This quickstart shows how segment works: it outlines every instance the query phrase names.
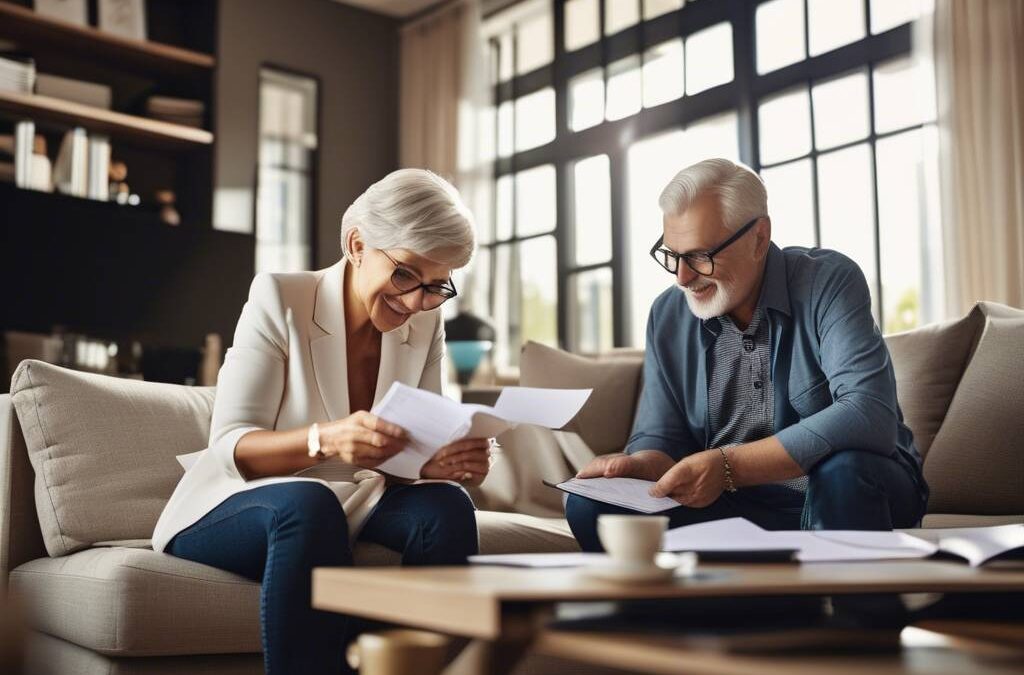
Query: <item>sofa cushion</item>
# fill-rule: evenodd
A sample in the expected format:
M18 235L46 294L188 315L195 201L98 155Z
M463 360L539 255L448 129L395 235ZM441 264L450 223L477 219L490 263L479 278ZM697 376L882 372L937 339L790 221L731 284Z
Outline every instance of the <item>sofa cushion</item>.
M966 317L953 321L925 326L911 331L886 336L886 341L894 367L898 398L907 425L913 432L916 445L922 457L926 456L943 421L984 321L980 308L975 307Z
M925 476L932 490L928 512L961 514L996 515L1024 513L1024 405L1024 311L999 306L983 308L986 320L978 345L962 377L944 420L931 446L924 468Z
M524 344L520 362L520 385L530 387L576 388L593 388L593 393L576 417L564 429L578 434L596 454L620 451L628 441L638 397L642 373L643 357L631 352L619 356L607 355L599 359L587 358L532 342Z
M109 656L143 656L260 652L261 648L259 620L259 585L235 574L144 548L96 547L57 558L41 558L21 565L10 574L10 593L33 611L30 620L32 628ZM579 550L564 519L541 519L525 515L478 511L477 518L482 553L543 552L567 552ZM399 554L376 544L359 542L353 552L357 566L399 564Z
M46 548L51 556L66 555L96 542L147 539L182 473L175 456L206 447L214 397L214 389L143 382L73 371L38 361L23 361L12 378L11 393L35 475L36 506Z

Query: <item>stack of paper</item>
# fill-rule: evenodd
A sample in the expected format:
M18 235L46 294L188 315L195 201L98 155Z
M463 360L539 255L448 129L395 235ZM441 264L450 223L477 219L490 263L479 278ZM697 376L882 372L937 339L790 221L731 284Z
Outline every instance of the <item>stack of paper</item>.
M563 491L647 514L657 513L678 507L679 503L668 497L653 497L648 493L655 483L647 480L620 477L612 478L597 477L588 479L572 478L557 485L545 482L545 484Z
M0 57L0 90L21 93L32 93L36 76L34 59L9 53Z

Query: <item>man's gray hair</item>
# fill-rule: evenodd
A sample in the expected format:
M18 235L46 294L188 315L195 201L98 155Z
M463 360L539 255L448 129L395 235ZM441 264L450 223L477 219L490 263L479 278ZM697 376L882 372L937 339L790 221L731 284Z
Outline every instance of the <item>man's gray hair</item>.
M763 182L759 176L748 167L723 158L714 158L699 162L680 171L666 186L659 197L659 205L665 215L680 215L700 196L709 192L716 194L720 203L725 227L734 231L754 218L767 216L767 193Z
M348 255L346 236L350 229L357 227L365 245L379 249L405 249L457 268L463 267L471 261L475 246L475 226L473 216L456 189L447 181L430 171L421 169L401 169L391 173L372 185L349 206L342 217L341 230L341 243L343 254ZM436 258L440 249L446 249L443 260Z

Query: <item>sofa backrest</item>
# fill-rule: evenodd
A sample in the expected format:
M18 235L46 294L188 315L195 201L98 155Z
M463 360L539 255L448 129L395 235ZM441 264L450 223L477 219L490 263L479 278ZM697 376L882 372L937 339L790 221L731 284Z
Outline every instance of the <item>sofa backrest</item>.
M213 387L192 387L136 381L73 371L39 361L22 361L11 380L11 396L34 475L35 509L46 550L52 556L60 556L97 544L147 541L165 504L183 473L174 456L206 448L214 396ZM18 452L14 444L7 451Z
M47 555L36 511L33 489L33 473L23 435L9 394L2 394L0 398L0 593L6 587L9 571L24 563Z

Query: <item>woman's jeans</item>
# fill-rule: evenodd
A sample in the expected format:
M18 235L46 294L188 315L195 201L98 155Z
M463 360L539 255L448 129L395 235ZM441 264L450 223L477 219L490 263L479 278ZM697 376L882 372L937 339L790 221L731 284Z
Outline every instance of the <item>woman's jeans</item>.
M270 675L350 672L343 658L346 648L356 629L353 618L311 608L311 575L313 567L353 565L346 515L332 490L319 483L303 481L274 484L237 493L223 502L195 524L176 535L166 547L166 553L222 569L262 582L260 610L265 669ZM465 564L468 556L477 553L478 541L473 505L465 492L452 484L390 485L366 522L357 540L378 543L401 553L403 565L442 565Z

